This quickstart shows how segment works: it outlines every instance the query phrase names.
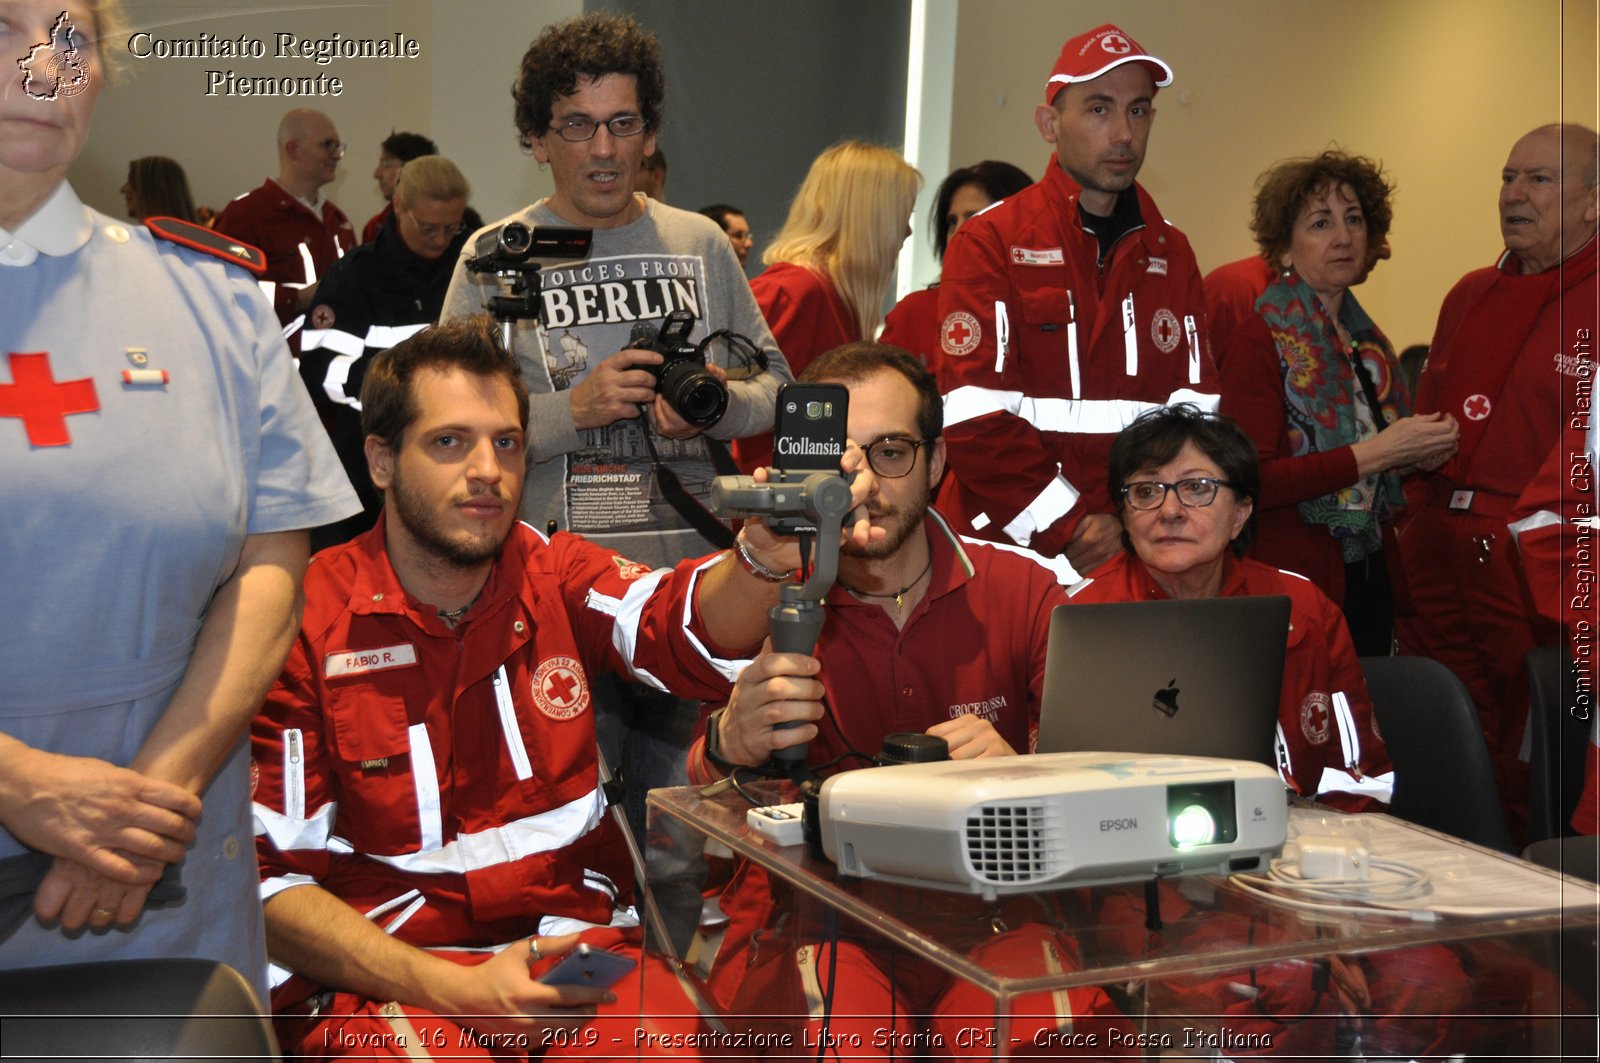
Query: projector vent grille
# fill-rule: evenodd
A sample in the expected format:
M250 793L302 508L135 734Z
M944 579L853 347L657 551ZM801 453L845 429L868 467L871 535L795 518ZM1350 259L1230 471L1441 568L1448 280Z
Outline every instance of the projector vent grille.
M973 872L980 880L996 884L1024 883L1049 879L1059 872L1065 856L1056 818L1043 800L981 806L966 821L967 856Z

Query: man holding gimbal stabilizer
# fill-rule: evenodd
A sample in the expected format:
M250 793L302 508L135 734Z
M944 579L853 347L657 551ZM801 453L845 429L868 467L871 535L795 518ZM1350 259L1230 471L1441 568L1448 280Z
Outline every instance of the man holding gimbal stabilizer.
M571 227L594 230L589 256L579 261L544 263L540 298L544 321L518 320L510 342L529 388L532 412L527 439L527 484L519 515L541 532L551 525L580 533L652 569L728 545L709 535L704 510L721 442L770 429L779 385L791 377L726 237L712 220L650 200L634 191L641 158L654 152L664 90L660 51L654 36L626 16L590 14L547 27L529 47L514 88L515 120L523 142L554 179L554 195L488 227L488 234L513 221L532 228ZM602 749L624 777L630 822L642 829L646 789L684 783L683 760L699 708L631 683L595 684ZM694 423L656 386L671 338L655 343L674 310L692 315L685 342L696 348L715 331L727 330L749 342L707 344L714 374L726 375L727 403L719 415ZM474 273L466 267L483 234L470 239L445 301L445 319L480 312L501 287L494 273ZM684 945L698 920L700 897L691 872L652 867L652 877L684 881L673 938Z
M1029 753L1037 726L1050 612L1067 598L1057 579L1071 569L1025 550L957 537L928 503L944 469L941 405L936 382L917 360L898 347L856 342L830 351L808 365L801 381L842 383L849 390L848 439L864 451L876 478L863 508L882 540L841 546L837 580L825 595L825 619L815 654L763 653L739 676L728 704L712 713L690 756L690 776L700 783L765 764L774 752L808 744L805 762L816 775L869 765L890 733L914 732L944 739L954 759ZM888 1029L901 1048L931 1034L911 1017L970 1012L981 1002L941 972L885 953L875 945L800 931L801 947L753 940L783 905L754 866L745 866L722 897L731 921L712 972L712 992L736 1015L762 1014L805 1027L809 1045L837 1035L853 1054L884 1049ZM975 923L975 948L1011 949L1030 963L1052 949L1062 967L1074 963L1075 942L1044 927L1024 927L1004 938ZM1102 992L1071 990L1071 1015L1122 1022ZM840 1004L832 1016L814 994ZM970 907L951 897L952 914ZM943 1046L959 1049L952 1030Z

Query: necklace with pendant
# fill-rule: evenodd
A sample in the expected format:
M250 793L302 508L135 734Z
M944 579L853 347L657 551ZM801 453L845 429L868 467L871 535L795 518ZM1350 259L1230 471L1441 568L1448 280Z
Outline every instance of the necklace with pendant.
M839 584L852 594L865 598L894 599L897 611L904 611L904 596L926 577L931 570L932 561L931 554L928 563L922 571L912 580L895 592L885 593L869 592L855 588L841 580Z

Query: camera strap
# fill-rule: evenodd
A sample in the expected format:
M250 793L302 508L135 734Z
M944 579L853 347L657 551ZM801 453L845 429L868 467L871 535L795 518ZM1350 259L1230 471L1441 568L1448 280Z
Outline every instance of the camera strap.
M654 444L654 433L646 420L643 433L654 475L664 498L688 523L717 549L731 549L734 543L735 533L714 515L683 486L675 471L661 461ZM731 475L738 471L726 446L721 441L707 435L701 435L716 475Z

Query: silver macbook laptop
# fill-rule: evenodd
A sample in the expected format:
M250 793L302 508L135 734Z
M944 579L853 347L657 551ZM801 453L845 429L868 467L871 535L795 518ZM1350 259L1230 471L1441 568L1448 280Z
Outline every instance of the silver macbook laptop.
M1275 765L1274 738L1290 612L1288 597L1266 596L1057 606L1051 618L1037 752L1099 751L1224 757Z

